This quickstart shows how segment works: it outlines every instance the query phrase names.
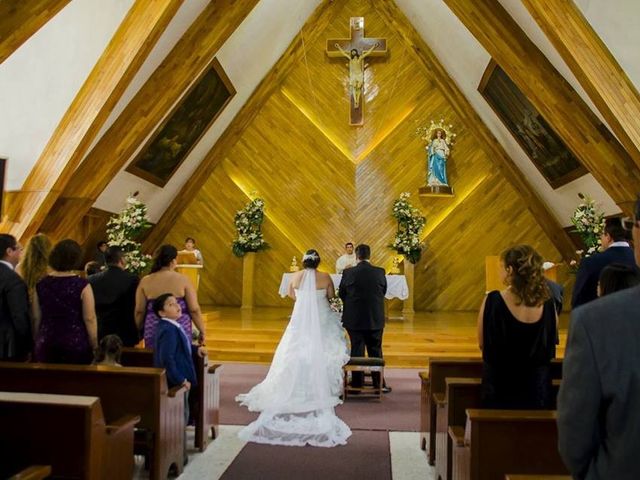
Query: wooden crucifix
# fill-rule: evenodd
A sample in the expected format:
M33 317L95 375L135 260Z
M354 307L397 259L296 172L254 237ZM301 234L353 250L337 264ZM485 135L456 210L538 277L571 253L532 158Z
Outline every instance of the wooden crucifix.
M387 53L387 40L383 38L364 38L364 17L350 17L350 38L326 39L326 52L329 57L346 57L349 61L350 118L350 125L358 126L363 125L364 119L363 111L364 97L364 72L366 68L365 59L369 57L385 57Z

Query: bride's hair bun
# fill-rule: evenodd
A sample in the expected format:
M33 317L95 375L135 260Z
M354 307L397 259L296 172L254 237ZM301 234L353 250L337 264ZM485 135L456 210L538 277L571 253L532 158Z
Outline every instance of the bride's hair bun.
M311 268L315 269L320 263L320 257L316 249L310 249L305 252L302 258L302 264L304 268Z

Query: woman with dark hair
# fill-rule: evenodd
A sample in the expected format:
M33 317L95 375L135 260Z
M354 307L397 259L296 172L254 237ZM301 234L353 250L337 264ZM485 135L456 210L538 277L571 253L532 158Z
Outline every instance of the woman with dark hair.
M77 242L68 239L57 243L50 252L49 259L50 274L36 284L33 306L35 340L34 359L38 362L57 363L90 364L93 359L93 352L97 345L97 326L93 291L87 280L77 275L77 270L81 267L82 251Z
M135 318L138 329L144 328L144 336L145 344L149 349L154 343L155 330L159 319L153 310L152 305L155 298L164 293L170 293L175 296L182 310L182 315L177 321L189 339L192 339L192 321L196 326L199 332L199 343L204 345L204 326L195 288L186 276L175 271L177 264L177 249L171 245L163 245L157 250L150 274L142 278L136 292Z
M529 245L518 245L502 253L503 280L507 287L501 291L493 291L488 294L481 305L478 320L478 331L479 345L483 355L482 402L484 408L511 409L543 409L552 407L550 360L555 357L555 347L557 320L554 304L544 278L542 257Z
M272 363L265 379L247 393L238 395L235 399L252 411L262 412L258 419L238 432L241 439L260 443L298 446L309 445L327 447L345 444L352 431L335 413L334 407L340 403L339 396L342 392L343 366L350 358L345 336L339 315L331 310L328 299L334 295L334 287L329 274L316 271L320 261L318 251L311 249L304 254L302 263L305 269L294 274L290 283L289 294L295 301L290 321L277 347Z
M123 343L119 336L114 334L110 334L102 338L96 351L95 355L94 364L113 366L122 366L120 363L123 345Z
M604 268L600 275L598 285L598 297L600 297L635 286L640 284L640 276L638 269L625 264L613 263Z

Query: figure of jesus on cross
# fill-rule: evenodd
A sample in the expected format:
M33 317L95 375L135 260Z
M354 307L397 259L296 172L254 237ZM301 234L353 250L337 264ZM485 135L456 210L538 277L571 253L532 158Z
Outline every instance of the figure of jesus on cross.
M327 39L326 53L330 57L345 57L349 59L350 114L350 125L363 125L364 73L367 66L364 61L368 56L387 56L386 39L380 38L364 38L364 17L350 17L351 38L345 39Z

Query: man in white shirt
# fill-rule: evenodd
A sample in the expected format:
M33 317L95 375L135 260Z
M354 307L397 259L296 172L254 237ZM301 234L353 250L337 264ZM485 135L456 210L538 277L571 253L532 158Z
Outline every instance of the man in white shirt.
M341 275L345 269L350 268L356 265L357 261L356 256L354 252L354 247L353 243L349 242L345 244L345 251L346 253L339 257L336 262L336 272Z

